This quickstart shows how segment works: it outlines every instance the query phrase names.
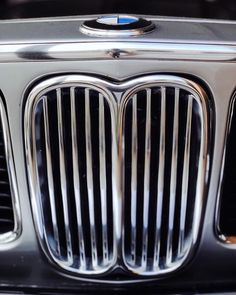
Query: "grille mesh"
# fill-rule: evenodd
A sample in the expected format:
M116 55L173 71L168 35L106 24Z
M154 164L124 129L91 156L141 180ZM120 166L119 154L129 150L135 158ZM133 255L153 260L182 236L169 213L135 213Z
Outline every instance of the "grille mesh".
M200 106L192 94L185 90L175 87L163 87L143 88L130 98L124 112L124 149L123 153L124 159L124 212L124 246L123 255L128 268L143 275L160 273L173 267L181 262L191 247L193 236L192 228L196 201L197 182L202 139L201 134L202 127Z
M38 170L38 176L40 180L40 188L42 199L43 216L48 245L53 255L63 266L82 273L87 273L107 269L113 261L113 255L112 172L112 143L111 139L112 125L109 107L103 95L96 90L82 87L65 87L53 90L42 96L37 106L35 121L35 129Z

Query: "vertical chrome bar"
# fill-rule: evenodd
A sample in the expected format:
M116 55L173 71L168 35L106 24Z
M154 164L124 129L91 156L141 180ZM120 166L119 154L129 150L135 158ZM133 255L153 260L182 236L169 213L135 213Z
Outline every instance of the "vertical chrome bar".
M100 185L101 205L102 227L103 252L103 262L106 266L109 260L108 253L108 243L107 222L107 193L106 172L106 152L105 131L105 121L104 102L104 98L101 93L100 95L99 93L99 150L100 172Z
M172 250L173 246L173 235L174 219L175 209L176 197L177 175L177 171L178 149L178 143L179 121L179 90L177 87L175 90L175 101L174 110L173 131L172 156L171 169L170 190L169 211L168 232L167 240L167 244L166 265L167 265L171 264L173 256Z
M57 97L57 105L58 127L59 149L60 174L61 189L62 197L63 209L65 228L66 241L67 249L67 259L68 264L72 264L73 260L73 257L72 246L70 229L69 220L68 200L67 191L67 186L65 161L64 140L63 121L61 97L61 90L59 87L56 91Z
M142 263L142 269L146 269L147 264L148 240L148 226L149 210L150 188L150 167L151 145L151 89L146 89L147 96L146 99L146 118L145 139L145 154L144 175L144 192L143 213L143 236Z
M186 128L185 144L184 155L183 171L182 182L182 188L180 216L180 229L178 247L178 252L179 256L182 253L184 244L185 228L186 217L187 203L188 188L189 176L189 171L190 151L191 137L192 115L193 99L192 95L190 95L189 94L188 101Z
M94 269L96 268L98 264L97 255L97 242L96 238L95 217L94 196L93 178L92 161L92 152L91 131L91 125L90 104L90 99L89 90L87 87L85 90L85 126L86 148L86 157L87 179L88 200L89 208L90 229L91 239L92 262L92 264Z
M131 259L133 264L135 264L136 258L136 228L137 206L137 151L138 148L137 143L137 95L135 95L132 99L132 140L131 155L132 159L131 182Z
M53 231L54 238L56 243L56 247L58 256L60 256L61 255L58 229L57 217L56 213L55 194L54 187L53 172L52 163L51 152L50 135L50 131L48 115L48 104L47 97L42 97L43 103L44 126L45 139L46 151L46 157L47 173L48 187L49 193L50 207L52 219Z
M154 269L159 268L160 245L161 243L161 233L162 215L163 205L164 183L165 161L165 150L166 118L166 89L165 87L161 87L161 104L160 127L160 132L159 155L158 175L157 192L157 197L156 220L156 224L155 241L154 256L153 267Z
M79 171L78 152L78 148L77 127L76 111L75 98L75 88L71 87L70 91L71 105L71 126L72 148L73 171L74 195L75 197L76 212L78 231L80 258L80 268L85 269L86 267L86 257L84 241L84 237L82 223L81 199L80 192L80 184Z

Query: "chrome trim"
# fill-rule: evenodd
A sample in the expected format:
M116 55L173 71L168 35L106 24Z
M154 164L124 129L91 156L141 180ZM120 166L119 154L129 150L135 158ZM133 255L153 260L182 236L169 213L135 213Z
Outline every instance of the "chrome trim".
M99 93L99 146L100 154L99 152L100 171L101 203L101 207L102 225L103 229L102 229L103 251L103 261L106 263L104 264L108 263L108 236L107 221L108 223L107 216L107 193L106 172L106 153L105 132L105 121L104 104L104 100L103 96Z
M147 262L148 242L148 224L150 195L149 189L150 187L150 176L151 144L151 91L150 89L146 89L146 110L145 143L145 154L144 175L144 185L143 192L144 196L143 207L143 238L142 257L142 261L141 263L143 268L146 269Z
M129 59L133 60L140 59L144 60L183 61L187 61L226 62L230 62L235 63L236 57L236 47L231 44L214 44L203 42L199 43L190 41L188 45L183 42L171 42L161 41L157 42L153 41L146 42L138 41L126 42L101 40L100 42L87 41L85 42L63 42L47 43L43 44L39 43L31 44L10 44L0 45L0 63L23 62L57 61L104 60L112 60L117 59L122 60Z
M53 176L52 168L51 151L50 136L49 125L48 110L48 106L47 97L43 96L45 97L42 97L43 102L44 122L45 141L46 149L46 160L47 170L48 186L49 194L50 204L52 219L54 236L57 246L58 255L60 255L60 246L58 229L57 222L56 210L55 199L55 195Z
M97 242L95 226L95 212L94 199L93 180L92 159L92 152L91 131L91 126L90 105L90 100L89 89L85 89L85 127L86 149L86 156L87 176L87 180L88 200L89 208L90 230L91 245L92 253L92 264L94 269L96 269L98 264L97 257Z
M136 259L136 238L137 234L136 229L136 221L137 199L137 148L137 95L135 95L132 100L133 104L132 123L132 163L131 184L131 235L131 259L132 259L134 263Z
M180 90L179 88L175 88L175 95L174 110L173 131L172 155L171 170L170 191L169 210L168 231L167 243L166 264L167 266L171 265L173 256L172 250L173 244L173 229L174 225L175 209L176 198L177 180L177 172L178 150L178 145L179 123L179 94Z
M182 182L182 197L181 204L180 225L179 244L178 253L182 252L183 244L185 227L185 223L187 206L187 195L188 189L189 171L190 151L191 126L192 126L193 98L192 96L189 96L188 103L187 115L186 134L186 139L184 155L183 177Z
M209 122L209 116L207 102L208 98L201 86L187 79L170 75L148 75L119 83L114 83L101 79L83 75L64 75L45 80L34 87L30 93L26 102L24 119L26 156L31 199L37 229L42 247L47 256L63 269L73 273L92 276L109 273L115 268L120 267L133 274L144 276L155 276L165 274L174 271L184 264L190 258L197 241L205 193L208 182L207 168L209 167L209 147L210 147L208 130ZM40 211L41 204L37 205L38 200L40 200L40 192L38 188L36 154L35 147L31 145L35 140L33 121L34 114L38 101L44 97L48 91L58 89L65 86L71 88L71 110L75 106L74 95L74 87L78 86L86 88L86 98L87 102L85 106L86 120L87 157L91 157L91 133L89 104L89 89L95 89L100 93L99 104L104 107L104 100L109 104L112 123L112 157L112 161L115 166L112 172L114 231L114 242L113 259L109 267L99 268L96 263L96 255L94 255L93 262L95 270L91 271L85 270L84 266L77 270L73 270L54 257L51 251L45 236L43 220ZM147 98L150 98L150 87L161 87L161 108L162 112L161 119L161 143L158 153L163 159L158 165L164 168L165 142L166 96L166 87L173 87L183 89L189 92L198 104L201 111L201 120L203 126L202 130L200 159L201 165L199 169L196 208L197 212L194 216L193 238L190 243L190 247L181 261L160 272L158 257L154 257L153 263L155 271L146 271L145 267L138 269L129 265L126 261L122 239L124 232L122 205L124 188L123 180L124 162L123 156L124 150L124 136L123 132L125 108L130 99L134 99L133 104L133 118L137 120L135 96L139 90L147 89ZM147 168L150 163L150 133L147 131L145 142L146 149L145 164L145 182L147 188L150 176ZM132 176L134 180L133 187L135 193L135 175L137 168L135 161L137 157L137 138L134 132L132 139ZM73 143L73 159L77 159L78 148L76 144L76 114L72 114L72 125ZM161 209L163 200L164 171L158 177L158 192L157 197ZM105 151L102 147L104 135L100 129L99 136L101 140L100 161L104 162ZM158 240L161 224L159 223L156 230L157 247L154 252L158 255L160 248ZM150 105L148 103L146 123L146 127L150 132ZM79 177L78 172L75 176L75 191L79 192ZM103 107L99 111L99 125L103 127ZM94 213L94 206L90 200L90 218ZM175 111L175 123L178 119L178 105L176 102ZM146 265L145 259L146 245L143 249L143 260ZM91 161L87 162L87 167L91 174ZM101 164L100 173L104 175L104 168ZM135 205L137 196L133 195L132 200ZM79 213L81 209L78 201L77 212ZM173 174L172 186L174 191L174 178ZM132 230L133 241L136 233ZM73 169L79 170L76 163ZM133 122L132 129L137 132ZM98 180L104 185L102 177ZM90 188L92 178L87 184ZM174 136L176 139L178 133L174 132ZM176 157L174 157L172 166L176 161ZM173 148L176 152L177 143ZM178 91L176 91L176 99L178 96ZM190 113L187 120L191 118ZM137 250L133 249L133 254ZM63 147L61 151L63 156Z
M22 223L20 205L19 201L18 188L15 169L13 156L12 152L12 148L10 135L8 122L5 108L2 95L0 95L0 118L2 126L3 137L6 162L10 188L11 194L12 205L14 218L14 230L0 235L0 246L12 242L17 239L20 235L22 231Z
M56 89L57 103L57 109L58 127L59 149L59 157L60 177L61 191L63 207L63 212L65 228L65 233L67 252L67 262L70 266L73 262L73 258L71 237L69 221L68 195L67 194L67 181L65 163L65 156L64 139L63 116L62 114L61 89L59 88Z
M159 262L160 264L159 258L160 252L161 232L162 218L163 196L164 192L164 188L165 158L165 149L166 127L166 89L165 87L161 87L161 107L160 130L160 135L159 158L159 165L158 170L160 173L158 174L157 193L157 203L156 222L155 243L154 256L153 267L155 268L159 268Z
M71 98L71 118L72 116L71 123L72 144L72 148L73 170L73 174L74 192L75 196L76 212L78 230L79 244L80 258L80 262L81 268L85 270L86 269L85 250L84 241L84 237L82 225L82 220L81 215L82 211L81 209L80 188L79 168L78 159L78 146L77 141L78 143L77 132L77 121L75 109L75 88L71 86L71 94L70 92Z

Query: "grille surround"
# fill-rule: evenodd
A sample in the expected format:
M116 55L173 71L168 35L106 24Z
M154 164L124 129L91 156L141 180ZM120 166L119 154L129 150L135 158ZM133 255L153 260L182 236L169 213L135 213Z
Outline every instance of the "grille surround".
M24 122L25 132L25 145L29 184L33 211L37 230L42 247L47 256L63 269L76 274L93 276L110 273L114 269L119 267L133 274L143 276L157 276L172 272L188 261L191 256L190 254L193 250L196 244L202 215L202 211L208 177L209 161L209 122L207 102L207 96L203 89L197 84L187 79L169 75L152 75L133 79L126 82L114 84L101 79L88 76L78 75L65 75L46 80L35 86L30 93L26 102ZM37 102L43 95L49 91L64 85L71 87L79 86L78 85L85 87L94 87L106 95L108 92L108 101L114 111L113 116L114 122L118 122L117 134L115 135L118 145L117 159L119 160L115 169L116 187L113 198L113 203L116 210L113 210L114 226L114 237L115 249L119 252L114 254L114 261L109 267L100 271L79 271L73 270L63 264L55 258L48 248L47 240L45 238L45 233L40 210L37 198L40 198L40 192L38 188L36 177L35 152L31 147L32 142L34 144L32 133L32 123L34 115L33 111ZM156 87L157 85L171 87L179 87L191 93L198 102L201 107L202 113L203 127L203 148L201 166L203 173L201 173L201 183L199 186L195 216L195 224L193 232L193 240L190 248L180 263L166 270L149 273L142 270L133 269L125 262L122 243L123 219L122 202L123 192L121 172L123 163L122 158L122 123L125 107L132 95L137 91L146 87ZM118 113L117 104L120 104L120 109ZM123 258L119 257L122 252Z
M6 163L9 183L8 183L10 190L10 196L12 205L13 215L13 221L14 225L13 229L0 235L0 245L12 242L17 239L20 235L22 230L21 217L19 199L17 183L15 170L12 149L10 136L8 122L5 107L3 101L2 95L0 95L0 117L3 136L3 141L5 156Z

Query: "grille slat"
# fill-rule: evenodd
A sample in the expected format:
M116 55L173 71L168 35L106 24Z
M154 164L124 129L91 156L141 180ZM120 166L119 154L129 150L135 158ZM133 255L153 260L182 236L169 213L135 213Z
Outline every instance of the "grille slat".
M78 152L79 152L78 148L77 125L76 111L75 94L75 89L73 86L70 90L71 100L71 123L72 145L72 149L73 171L73 178L74 190L76 209L76 216L78 229L79 247L79 253L80 259L79 264L82 269L86 269L86 258L84 236L83 232L82 217L82 209L80 197L80 182L79 171Z
M171 154L172 159L171 164L171 169L170 190L169 213L168 230L167 243L166 264L166 265L170 265L172 263L173 255L173 234L174 226L175 210L176 198L177 178L177 174L178 152L178 148L179 126L179 90L177 87L175 90L174 110L173 131L172 156Z
M184 156L183 172L182 187L182 195L180 217L180 229L178 245L178 255L182 254L184 244L185 232L185 228L187 204L188 187L189 183L189 172L190 154L190 150L192 122L192 117L193 97L189 94L188 100L187 113L186 132L186 136Z
M71 237L70 226L69 216L68 199L69 199L67 193L68 189L67 186L66 165L66 158L64 144L64 126L62 108L62 102L61 89L58 88L56 91L57 99L57 106L58 128L59 149L59 153L60 176L61 191L63 207L63 211L65 230L67 253L67 262L72 265L73 259L73 254Z
M137 95L135 95L132 100L133 104L132 109L132 166L131 187L131 195L132 193L131 200L131 257L134 264L136 260L136 241L137 235L136 231L137 231L136 225L137 211L137 159L138 161L137 154L137 149L138 151L137 142Z
M103 248L102 246L103 252L103 260L106 265L108 262L108 240L107 219L107 194L106 173L106 152L105 131L105 123L104 104L104 100L103 96L99 93L99 148L100 170L100 186L101 204L102 226L102 234Z
M165 125L166 117L166 89L165 87L161 87L161 106L160 129L160 133L159 156L158 176L157 191L157 199L156 218L155 241L154 254L153 265L153 269L155 269L159 268L160 258L161 235L162 215L163 204L164 186L164 178L165 156L165 151L166 123Z
M86 147L86 154L87 176L87 181L88 199L89 207L90 229L91 246L92 252L92 262L93 268L96 268L98 263L97 258L97 241L95 223L95 213L94 198L93 177L92 157L92 153L91 130L91 123L90 108L90 104L89 89L85 89L85 119Z
M144 198L143 203L144 201L143 208L143 238L142 245L143 243L142 256L142 261L141 263L143 268L145 269L147 264L148 241L148 228L149 214L150 192L149 190L150 186L150 167L151 145L151 90L147 88L146 93L147 97L146 98L147 102L146 103L146 117L145 138L145 151L144 178L144 193L143 191Z
M56 244L56 248L59 256L61 255L60 250L60 246L58 228L55 199L55 194L53 177L52 166L51 152L50 135L50 130L48 116L48 104L47 97L42 97L43 103L44 124L45 141L46 155L47 175L50 204L51 213L52 219L53 231L54 239Z

